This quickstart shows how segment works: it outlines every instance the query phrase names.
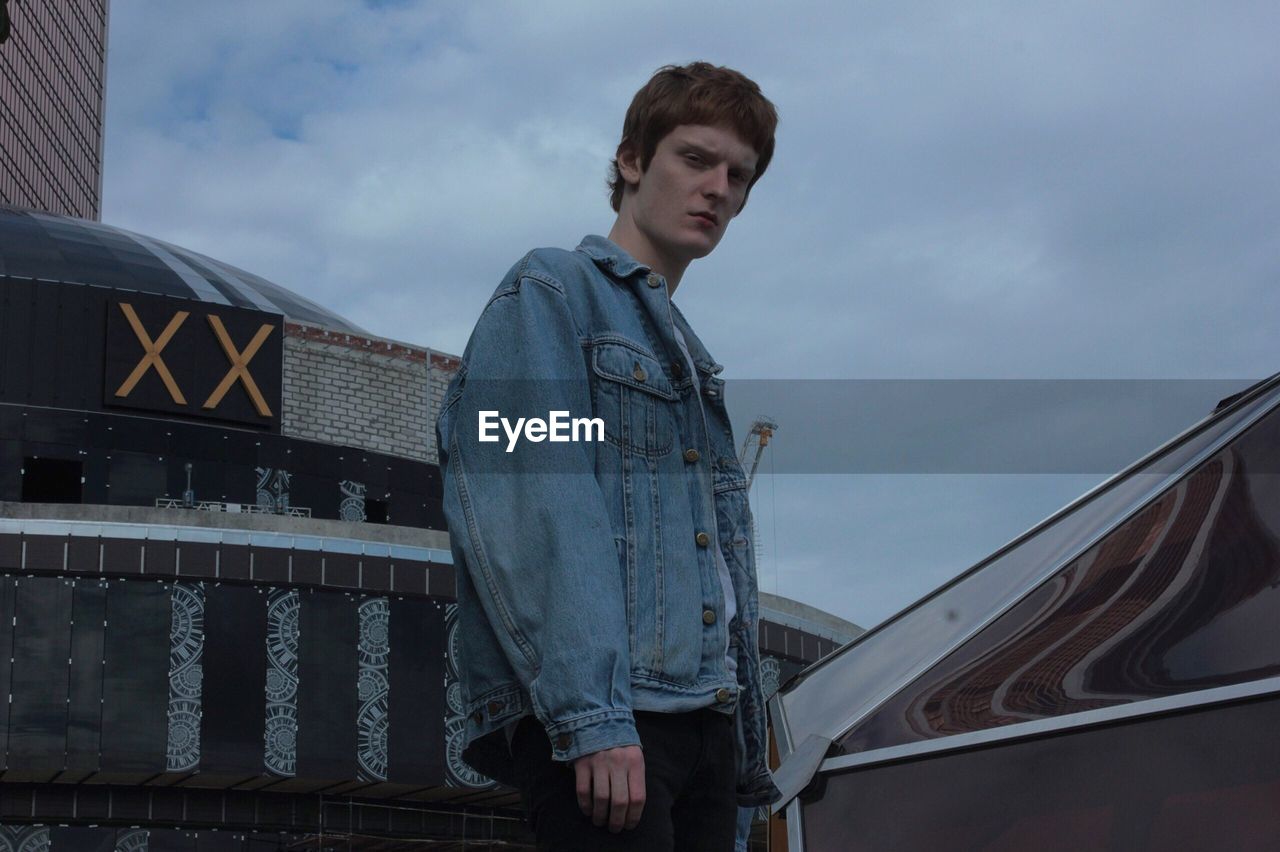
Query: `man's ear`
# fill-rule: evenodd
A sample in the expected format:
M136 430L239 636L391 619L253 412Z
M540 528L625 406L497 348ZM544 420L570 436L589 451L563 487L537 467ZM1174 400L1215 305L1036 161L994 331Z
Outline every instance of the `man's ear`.
M616 157L620 176L625 183L632 186L638 185L642 172L640 168L637 147L632 143L624 142L617 148Z

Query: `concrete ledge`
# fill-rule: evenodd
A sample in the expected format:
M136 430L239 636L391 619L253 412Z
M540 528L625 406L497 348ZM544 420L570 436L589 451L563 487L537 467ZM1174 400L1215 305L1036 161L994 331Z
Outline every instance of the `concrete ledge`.
M446 550L450 548L448 532L411 527L268 515L205 512L196 510L89 504L49 504L0 501L0 518L122 523L149 525L181 526L268 532L336 538Z

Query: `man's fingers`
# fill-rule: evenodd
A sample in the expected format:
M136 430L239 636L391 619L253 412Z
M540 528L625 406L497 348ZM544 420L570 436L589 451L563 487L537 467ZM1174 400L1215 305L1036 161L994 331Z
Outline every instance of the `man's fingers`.
M628 784L630 804L626 814L625 829L634 829L640 820L646 800L645 773L643 756L641 753L636 761L632 762L628 770Z
M592 755L591 768L593 791L593 798L591 815L593 824L598 827L604 826L609 813L610 799L610 775L605 766Z
M579 760L574 762L576 796L580 809L585 817L592 816L592 775L590 765L586 760Z
M598 827L607 827L612 832L635 828L641 818L646 798L643 752L639 746L626 746L600 751L574 760L575 789L580 809Z
M625 764L614 761L609 765L610 792L611 790L608 827L611 832L616 833L621 831L629 816L630 798L628 786L628 769Z

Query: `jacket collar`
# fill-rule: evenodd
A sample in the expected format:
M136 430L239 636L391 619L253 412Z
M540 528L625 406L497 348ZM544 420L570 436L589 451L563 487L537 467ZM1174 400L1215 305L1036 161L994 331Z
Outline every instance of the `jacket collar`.
M650 267L639 262L618 245L603 236L589 235L582 239L576 250L585 253L600 267L606 272L620 279L625 279L638 272L649 273Z
M647 274L651 268L635 259L627 252L609 239L596 235L588 235L582 239L576 250L584 253L607 274L624 281L638 273ZM704 372L715 376L724 368L711 357L674 302L670 302L671 317L679 326L686 345L696 366ZM664 338L669 337L666 308L669 301L664 288L654 289L639 286L635 291L650 312ZM679 353L674 341L670 339L669 351ZM672 357L682 357L677 354Z

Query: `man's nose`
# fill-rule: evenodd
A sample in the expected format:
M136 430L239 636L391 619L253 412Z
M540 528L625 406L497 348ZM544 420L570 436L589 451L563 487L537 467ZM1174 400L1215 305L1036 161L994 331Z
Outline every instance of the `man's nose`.
M728 193L729 187L728 168L723 165L709 170L703 189L704 195L709 198L724 198Z

